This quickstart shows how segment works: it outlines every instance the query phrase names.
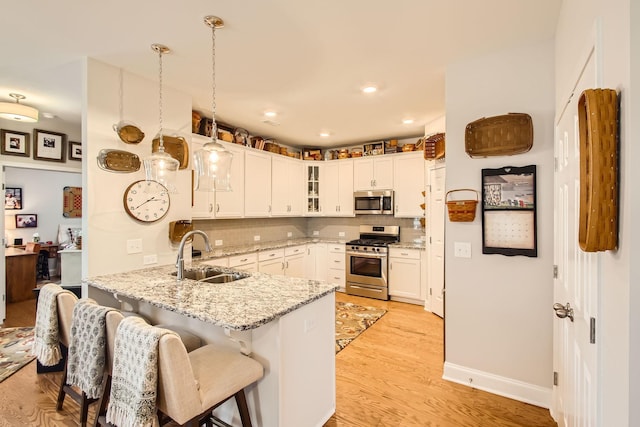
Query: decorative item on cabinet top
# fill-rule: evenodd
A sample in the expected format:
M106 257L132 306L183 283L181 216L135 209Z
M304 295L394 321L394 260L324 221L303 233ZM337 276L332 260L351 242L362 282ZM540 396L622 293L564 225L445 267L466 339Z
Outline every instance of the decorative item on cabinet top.
M445 133L437 133L422 139L423 150L424 154L424 158L428 160L435 159L440 159L445 157Z
M105 171L129 173L139 171L141 164L139 157L136 154L121 150L111 149L102 149L99 153L97 157L98 166Z
M532 119L528 114L522 113L511 113L504 115L482 118L467 124L465 134L465 150L471 158L495 156L510 155L525 153L531 149L533 142L533 130Z
M450 222L470 222L474 221L478 202L478 191L471 189L454 189L456 190L451 190L446 193L445 200L448 210L448 214ZM475 200L469 199L453 200L449 200L450 194L457 192L463 192L461 191L473 192L475 196Z
M618 139L619 107L617 93L614 89L587 89L581 95L578 105L578 115L580 142L580 198L579 221L579 245L584 252L592 252L617 249L618 225Z

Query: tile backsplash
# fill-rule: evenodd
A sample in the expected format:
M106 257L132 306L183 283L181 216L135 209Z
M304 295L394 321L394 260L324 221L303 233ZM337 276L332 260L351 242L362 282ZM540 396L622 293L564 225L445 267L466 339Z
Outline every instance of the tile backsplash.
M359 215L355 217L335 218L297 217L275 218L235 219L193 220L194 229L204 230L208 235L213 245L216 240L222 240L222 247L251 244L255 242L254 237L260 235L260 242L265 242L308 237L315 237L350 240L359 238L359 225L400 225L400 239L404 242L411 242L422 237L425 233L423 229L414 226L414 218L396 218L390 215ZM195 249L204 249L204 242L200 239L194 239L193 245ZM317 236L313 234L317 231Z

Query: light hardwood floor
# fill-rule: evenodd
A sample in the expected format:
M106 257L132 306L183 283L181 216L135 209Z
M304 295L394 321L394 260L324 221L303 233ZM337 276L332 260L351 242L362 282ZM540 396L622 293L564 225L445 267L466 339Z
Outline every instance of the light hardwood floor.
M536 427L556 426L548 410L442 380L443 350L443 320L415 305L356 297L338 293L336 300L386 308L389 312L336 356L337 386L337 412L324 427L450 426L481 427L511 426ZM66 400L62 411L56 412L55 401L60 374L36 374L33 362L0 384L0 426L77 426L78 406L70 399ZM32 326L35 322L34 301L8 305L6 326ZM94 419L92 411L88 420Z

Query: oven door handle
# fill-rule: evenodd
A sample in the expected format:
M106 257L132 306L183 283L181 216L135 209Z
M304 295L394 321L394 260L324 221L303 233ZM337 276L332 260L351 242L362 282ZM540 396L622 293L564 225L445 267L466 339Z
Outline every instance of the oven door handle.
M368 287L364 287L352 284L352 285L349 286L352 288L361 289L365 290L370 291L381 293L384 291L381 289L372 288Z
M351 256L363 257L364 258L382 259L387 257L387 254L362 253L356 252L346 252L346 255Z

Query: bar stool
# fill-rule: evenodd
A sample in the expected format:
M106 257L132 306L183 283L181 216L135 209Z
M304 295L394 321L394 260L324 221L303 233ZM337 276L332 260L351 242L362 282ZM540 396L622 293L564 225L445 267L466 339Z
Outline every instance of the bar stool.
M213 345L207 345L188 353L179 338L169 333L161 337L159 343L158 370L158 393L157 400L158 416L161 426L167 417L183 426L196 426L209 417L214 409L231 398L235 398L240 415L243 427L252 426L244 389L263 377L263 366L257 361L238 352L221 349Z

